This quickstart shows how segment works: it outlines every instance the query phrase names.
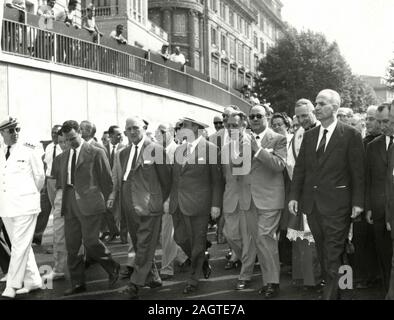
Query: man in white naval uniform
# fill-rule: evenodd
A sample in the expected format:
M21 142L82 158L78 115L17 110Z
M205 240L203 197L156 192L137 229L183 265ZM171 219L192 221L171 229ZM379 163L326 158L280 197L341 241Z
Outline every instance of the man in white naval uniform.
M15 298L15 294L23 294L42 287L42 281L31 246L38 215L41 210L40 205L40 191L44 185L45 177L42 159L43 149L30 144L18 142L20 129L18 122L15 118L10 117L0 122L0 133L4 141L3 146L0 151L0 215L4 223L12 245L11 252L11 257L7 280L6 288L1 295L6 298Z

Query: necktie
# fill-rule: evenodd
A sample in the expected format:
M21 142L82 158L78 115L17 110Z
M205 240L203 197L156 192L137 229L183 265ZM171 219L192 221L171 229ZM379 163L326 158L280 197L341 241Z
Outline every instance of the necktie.
M325 129L323 135L323 136L319 144L319 146L317 150L317 158L319 162L321 158L324 155L326 144L327 139L326 138L328 132L329 131Z
M57 145L55 143L53 150L52 161L56 158L56 149Z
M184 155L184 159L183 168L187 163L188 159L189 155L190 157L192 145L193 144L185 142L187 143L186 148L183 154Z
M134 155L132 161L132 170L134 170L136 166L138 154L138 145L134 145Z
M74 185L75 180L75 176L76 160L76 151L75 149L71 149L73 150L73 153L71 165L71 185Z
M10 152L11 146L8 146L7 149L6 155L6 159L7 161L10 155Z
M114 162L115 150L116 146L114 144L110 157L110 166L112 170Z

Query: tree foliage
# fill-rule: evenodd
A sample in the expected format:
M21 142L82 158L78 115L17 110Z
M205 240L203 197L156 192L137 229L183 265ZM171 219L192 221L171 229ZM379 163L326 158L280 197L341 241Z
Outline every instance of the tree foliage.
M278 41L277 45L269 49L266 56L260 63L258 71L260 75L256 81L255 90L261 99L265 99L272 104L275 111L293 114L295 102L302 97L314 101L319 91L329 88L338 91L341 95L344 107L350 107L358 111L364 108L376 99L373 90L359 78L352 75L351 69L342 55L336 42L330 43L323 34L308 31L299 32L293 28L288 28L283 37Z
M391 59L387 72L387 84L389 88L394 89L394 58L392 61Z

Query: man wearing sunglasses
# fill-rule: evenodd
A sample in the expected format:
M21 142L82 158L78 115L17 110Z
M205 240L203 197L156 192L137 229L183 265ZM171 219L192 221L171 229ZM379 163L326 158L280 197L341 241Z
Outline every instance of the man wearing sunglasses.
M9 117L0 122L0 133L4 142L0 152L0 165L2 174L0 176L0 214L12 244L11 258L7 278L7 284L2 296L6 298L15 298L15 294L23 294L41 288L42 282L31 245L38 215L41 210L40 205L40 193L45 181L45 175L42 160L42 149L31 144L19 142L20 125L15 118Z
M277 234L281 217L281 213L284 208L285 202L284 171L286 166L287 146L286 137L278 134L268 127L268 122L266 109L262 106L258 105L251 109L249 117L251 128L253 132L250 137L252 150L252 160L250 173L244 177L243 192L241 204L241 209L245 212L248 231L251 235L251 240L256 246L259 263L262 271L263 281L263 288L258 292L267 299L275 297L279 292L279 285L280 267L278 247L278 242L279 238Z

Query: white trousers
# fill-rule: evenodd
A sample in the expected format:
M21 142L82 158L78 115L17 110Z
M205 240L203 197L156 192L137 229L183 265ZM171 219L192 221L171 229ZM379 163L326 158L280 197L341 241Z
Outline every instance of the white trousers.
M34 253L31 246L37 220L37 215L27 215L10 218L6 216L2 218L11 242L12 247L11 250L11 258L7 278L7 287L11 287L15 289L19 289L23 287L21 286L28 287L42 286L42 281L35 259Z
M162 274L170 275L174 275L174 263L176 260L180 264L184 263L188 257L183 251L176 243L174 239L174 227L172 217L169 213L165 213L162 217L161 239L160 237L162 249L162 266L160 272Z
M51 214L53 214L53 226L54 232L53 236L54 236L53 242L54 246L53 248L54 260L54 272L59 273L65 273L67 260L67 254L65 242L64 223L64 218L61 214L62 200L63 194L63 190L59 189L55 193L54 205L52 208Z

